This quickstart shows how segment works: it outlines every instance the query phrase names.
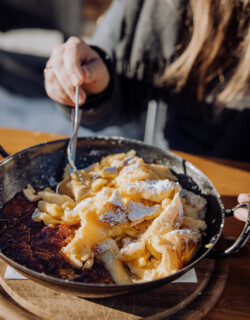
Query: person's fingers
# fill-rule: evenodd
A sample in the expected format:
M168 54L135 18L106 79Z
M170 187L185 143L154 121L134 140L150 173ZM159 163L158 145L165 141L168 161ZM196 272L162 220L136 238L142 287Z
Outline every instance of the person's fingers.
M64 50L64 45L60 45L53 48L51 59L51 65L52 65L54 70L53 70L58 82L59 82L61 88L62 87L65 91L66 95L71 98L72 101L74 101L74 88L71 83L70 78L69 80L65 71L63 56Z
M98 58L94 58L83 66L82 65L82 70L84 74L84 83L88 84L93 82L94 80L99 78L103 68L102 61Z
M239 195L238 198L238 202L241 203L246 202L250 202L250 193L244 193L243 195L243 193Z
M74 101L66 94L64 89L63 89L58 81L54 72L53 68L49 68L46 72L44 76L45 76L45 88L48 95L51 98L59 103L71 106L74 106Z
M47 62L44 70L46 70L46 71L51 68L53 67L51 59L51 57L50 57Z
M75 86L79 86L79 103L82 104L85 102L87 95L97 94L105 90L108 85L110 80L110 76L107 68L103 61L100 57L97 52L92 49L83 41L75 37L71 37L66 43L56 46L53 50L51 56L46 65L45 87L47 92L50 97L58 102L63 103L67 100L70 100L69 105L74 105L75 101ZM60 90L57 92L54 90ZM50 71L48 75L48 70Z
M242 221L247 221L248 211L247 209L243 208L238 208L234 213L235 218ZM250 202L250 193L243 193L245 194L240 194L238 197L238 202L241 203L246 202Z
M64 68L55 68L54 72L57 79L60 84L60 85L64 90L68 97L70 97L71 101L75 102L75 88L72 84L66 73ZM79 87L79 103L82 104L84 103L86 99L86 95L81 87L80 89Z
M73 105L75 102L75 88L68 77L66 72L64 63L63 56L65 50L65 46L63 45L59 45L54 48L50 59L47 63L46 65L46 69L49 70L52 68L55 76L54 82L58 81L60 85L50 84L50 86L46 86L46 90L50 92L50 96L58 102L62 103L62 101L58 101L59 97L59 94L62 98L61 90L59 93L53 92L52 91L50 87L51 86L54 88L56 87L64 90L65 92L64 96L62 97L67 96L67 99L64 99L64 102L70 98L70 105ZM80 88L79 91L79 103L82 104L84 103L86 99L86 95L82 88Z
M87 94L96 94L101 92L106 89L110 81L110 75L108 70L106 66L103 62L101 58L98 56L93 58L82 66L82 70L84 75L84 83L82 84L83 88Z
M68 41L65 44L63 57L65 69L67 75L71 82L74 86L79 86L85 82L85 79L84 74L81 67L81 62L84 63L88 61L91 50L87 44L81 40L75 37L70 37Z
M242 221L246 222L247 220L248 213L247 209L243 208L241 208L237 209L234 213L234 217L239 220Z

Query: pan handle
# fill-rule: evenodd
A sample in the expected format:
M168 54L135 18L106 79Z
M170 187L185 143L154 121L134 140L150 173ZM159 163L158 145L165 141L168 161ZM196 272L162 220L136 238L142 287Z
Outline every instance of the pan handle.
M0 145L0 155L4 157L4 158L9 156L9 155L4 148Z
M216 259L225 258L229 256L231 254L237 252L242 247L243 247L248 240L250 235L250 202L246 202L244 203L238 204L237 206L232 209L225 210L225 216L228 217L233 216L235 210L239 208L246 207L247 207L248 211L248 217L244 228L240 235L232 245L228 249L220 251L213 251L209 252L208 257L209 258Z

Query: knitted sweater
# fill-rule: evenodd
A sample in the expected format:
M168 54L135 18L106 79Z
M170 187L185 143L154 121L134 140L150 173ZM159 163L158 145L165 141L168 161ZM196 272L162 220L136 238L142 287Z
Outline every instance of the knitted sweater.
M196 98L191 84L180 93L176 94L172 88L159 86L159 79L165 67L171 62L174 57L176 46L179 42L183 26L183 18L185 6L185 0L168 1L164 0L114 0L110 8L103 18L92 40L93 44L103 49L110 55L113 65L111 72L112 84L104 98L98 99L92 107L85 111L82 120L82 126L95 130L113 124L123 123L139 117L146 109L150 100L164 101L168 106L164 134L169 144L170 148L196 154L247 161L250 161L250 108L249 95L246 95L234 109L225 107L219 115L213 116L213 101L200 103ZM217 89L218 84L215 80L211 85L211 92Z

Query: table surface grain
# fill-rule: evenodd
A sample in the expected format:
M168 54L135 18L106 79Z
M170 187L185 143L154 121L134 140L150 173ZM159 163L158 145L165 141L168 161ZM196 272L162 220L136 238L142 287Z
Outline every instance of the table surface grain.
M224 291L221 297L212 310L205 317L206 320L239 319L250 319L250 305L249 301L250 293L250 277L249 273L250 263L250 241L240 251L229 258L230 266L229 277ZM239 162L221 159L204 157L173 151L186 160L191 162L208 176L220 194L222 198L225 208L230 208L237 204L237 196L239 193L250 192L250 163ZM14 153L33 145L48 141L65 138L65 136L53 134L4 128L0 128L0 145L9 153ZM244 224L234 218L227 218L223 232L226 241L229 245L241 233ZM12 304L4 292L0 290L0 309L10 314L18 312L17 306Z

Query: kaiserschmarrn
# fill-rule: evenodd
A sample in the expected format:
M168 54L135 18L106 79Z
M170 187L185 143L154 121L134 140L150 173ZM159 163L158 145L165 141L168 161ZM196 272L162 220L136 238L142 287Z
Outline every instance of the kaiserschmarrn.
M67 185L68 194L58 194L49 188L36 192L30 184L23 191L27 199L33 202L38 200L38 205L32 216L33 220L38 222L43 221L45 225L54 226L66 223L72 226L78 226L75 230L71 240L61 249L61 253L66 261L76 268L91 269L95 259L101 261L112 277L115 283L120 284L149 281L164 277L176 272L185 266L192 258L200 247L202 234L206 229L205 215L206 211L206 199L182 188L176 177L167 166L156 164L149 164L136 155L135 151L131 150L127 153L122 153L110 155L80 172L86 182L86 187L80 183L76 174L72 173Z

